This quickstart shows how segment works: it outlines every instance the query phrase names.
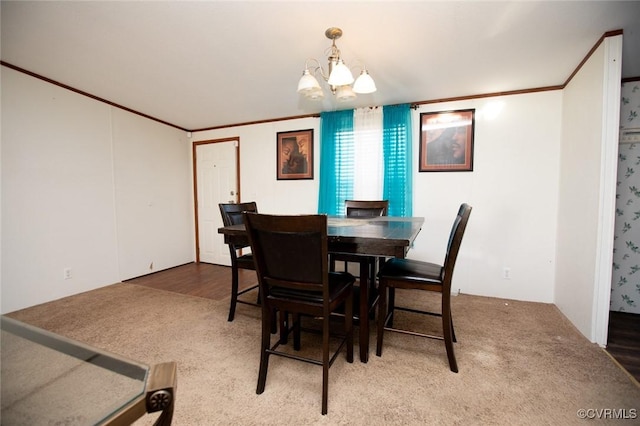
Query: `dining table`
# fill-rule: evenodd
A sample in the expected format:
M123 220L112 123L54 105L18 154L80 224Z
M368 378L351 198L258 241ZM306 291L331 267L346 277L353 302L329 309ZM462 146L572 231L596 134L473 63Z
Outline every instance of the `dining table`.
M328 216L327 224L328 252L333 253L349 254L362 256L364 260L373 257L388 257L404 258L411 247L424 222L424 217L396 217L392 216L364 217ZM361 362L368 363L370 330L369 325L369 315L376 302L370 300L369 291L374 288L375 277L370 276L368 262L364 261L360 263L360 276L358 317L359 323L359 346ZM244 244L249 244L244 224L238 224L218 228L218 233L223 234L225 243Z

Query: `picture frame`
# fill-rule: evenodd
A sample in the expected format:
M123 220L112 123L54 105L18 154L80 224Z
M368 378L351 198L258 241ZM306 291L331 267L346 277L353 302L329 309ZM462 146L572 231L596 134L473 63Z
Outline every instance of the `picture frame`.
M419 172L468 171L473 171L474 128L475 124L475 109L420 113L420 132L419 159Z
M277 147L276 172L277 180L290 180L313 179L314 175L314 133L312 128L304 130L281 132L277 133Z

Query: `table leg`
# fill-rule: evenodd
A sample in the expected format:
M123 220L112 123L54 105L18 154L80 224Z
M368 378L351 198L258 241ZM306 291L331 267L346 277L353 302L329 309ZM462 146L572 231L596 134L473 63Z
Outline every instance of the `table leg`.
M369 286L369 265L368 258L364 257L360 264L360 298L359 321L359 342L361 362L366 363L368 362L369 337Z

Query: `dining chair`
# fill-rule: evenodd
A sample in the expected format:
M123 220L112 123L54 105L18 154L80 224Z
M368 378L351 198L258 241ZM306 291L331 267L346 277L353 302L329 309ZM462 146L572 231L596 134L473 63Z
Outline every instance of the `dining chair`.
M454 352L453 344L456 340L453 324L451 309L451 283L457 257L472 208L464 202L460 207L451 230L447 246L444 265L409 259L394 258L387 261L381 269L378 275L379 283L379 292L377 330L377 356L381 356L383 344L384 330L391 331L422 337L444 340L447 355L451 371L458 373L458 368ZM394 309L419 314L438 316L442 318L443 336L437 336L420 333L393 327L393 321ZM430 312L424 310L395 306L395 288L427 291L441 293L441 312Z
M348 272L348 266L349 262L360 264L368 268L368 275L370 282L371 291L369 292L370 300L375 300L376 295L375 290L375 280L378 262L381 266L385 261L384 257L378 258L371 256L362 256L344 253L332 253L330 256L330 269L335 271L335 261L344 262L344 270ZM345 200L346 216L361 218L387 216L389 203L388 200Z
M387 216L389 204L388 200L345 200L346 215L349 217L366 217Z
M348 362L353 363L353 284L356 278L345 272L328 272L327 215L278 216L246 212L243 216L255 261L262 298L262 327L259 374L256 394L262 394L265 389L269 359L271 354L323 366L322 393L322 414L327 414L328 398L328 371L341 350L346 345ZM294 339L293 350L300 350L300 316L309 316L322 319L322 360L304 357L278 347L283 343L281 338L271 345L271 326L276 312L292 314L293 320L287 333L293 332ZM344 333L334 353L330 357L331 315L344 304Z
M239 299L238 297L259 287L257 283L239 291L239 269L255 270L254 261L252 252L242 253L242 250L248 248L248 245L240 245L229 243L228 245L231 259L232 277L231 296L229 313L228 318L229 322L233 321L237 303L258 306L260 299L259 295L257 303ZM243 203L220 203L219 206L224 226L243 224L243 218L242 213L246 211L253 212L257 212L257 204L254 202L247 202Z
M389 202L388 200L376 200L372 201L364 200L346 200L345 203L347 217L372 217L387 216L388 212ZM372 268L369 276L373 278L376 272L375 263L374 259L369 259ZM379 257L380 265L384 264L384 257Z

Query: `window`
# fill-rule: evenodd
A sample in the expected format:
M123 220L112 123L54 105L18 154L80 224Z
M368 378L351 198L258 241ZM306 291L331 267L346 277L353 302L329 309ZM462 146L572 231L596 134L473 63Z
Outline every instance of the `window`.
M389 199L389 216L412 216L411 129L411 117L409 104L380 107L322 113L321 120L319 212L334 215L345 215L344 204L345 199Z

